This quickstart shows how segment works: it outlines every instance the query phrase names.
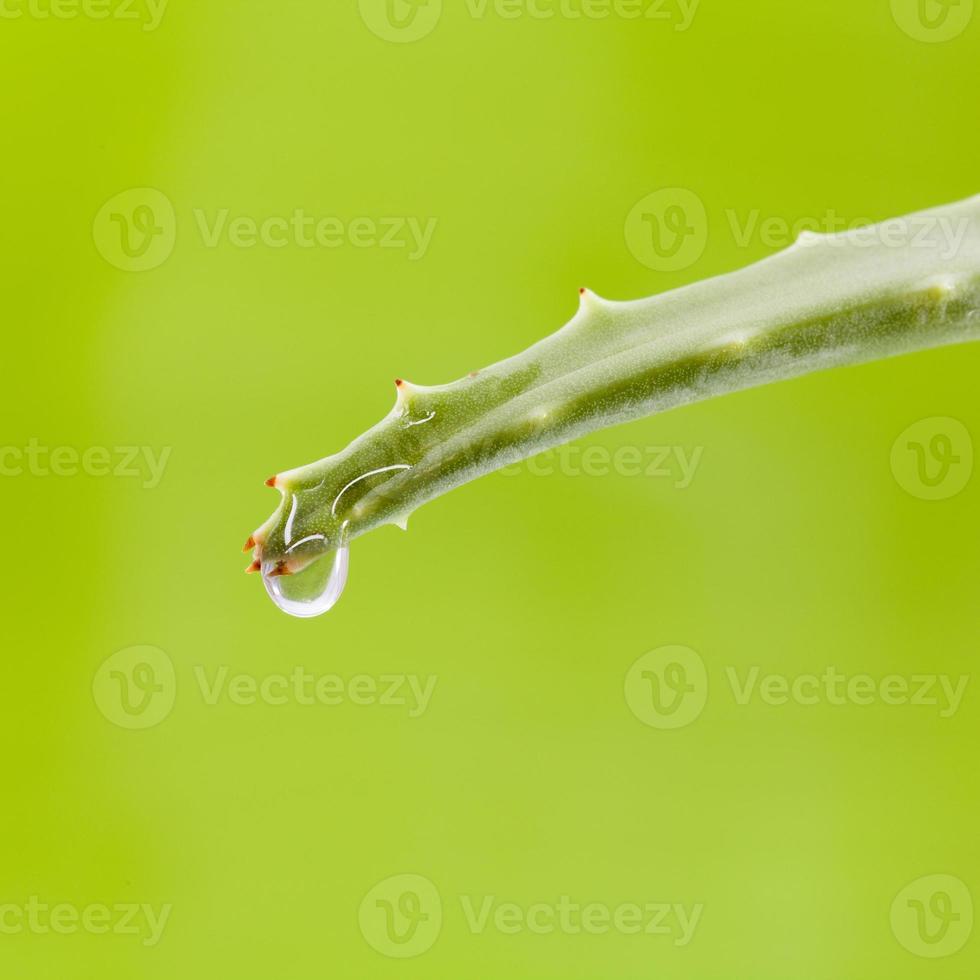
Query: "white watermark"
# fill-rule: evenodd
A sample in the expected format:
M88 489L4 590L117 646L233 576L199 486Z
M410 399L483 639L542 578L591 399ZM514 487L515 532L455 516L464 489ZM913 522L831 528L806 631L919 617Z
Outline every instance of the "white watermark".
M952 259L959 253L969 229L969 220L937 215L915 215L890 219L877 223L868 218L847 219L832 208L819 215L790 220L780 216L765 215L757 208L740 213L735 209L727 209L725 213L734 244L742 249L756 243L768 248L780 249L798 243L805 245L821 242L834 247L861 248L882 247L900 249L908 248L934 250L942 261Z
M469 931L475 935L493 931L506 935L514 935L526 932L538 935L606 935L612 933L670 937L676 947L687 946L693 938L704 909L703 903L692 904L651 902L639 903L627 902L615 905L599 902L580 903L563 894L557 902L540 902L524 905L514 902L501 901L494 895L473 896L460 895L459 900Z
M288 671L258 675L233 670L229 665L207 666L199 664L193 667L191 689L206 707L228 705L245 708L290 706L332 708L347 705L362 708L378 708L404 711L412 720L420 717L430 708L439 676L404 673L357 674L347 677L334 673L317 673L298 665ZM93 697L98 708L109 721L123 728L137 730L155 727L169 717L176 702L178 686L177 671L170 657L158 647L139 645L125 648L108 657L97 669L93 678Z
M627 215L624 224L624 236L628 249L642 265L659 272L671 272L686 269L699 260L707 246L709 226L706 208L700 196L686 187L665 187L648 193L634 204Z
M190 209L190 226L203 247L210 250L226 247L242 250L263 249L280 250L285 248L335 250L340 248L394 250L403 253L411 263L423 259L429 250L438 224L438 218L403 215L363 215L344 218L337 215L317 215L300 206L282 213L258 215L236 212L229 208L212 209L195 207ZM157 189L142 187L123 191L105 202L93 219L92 234L96 249L110 265L127 272L144 272L158 268L173 255L178 239L178 228L185 224L169 197Z
M890 454L891 469L896 481L910 496L927 501L940 501L950 499L965 489L972 477L974 465L974 448L971 434L964 424L955 418L938 416L918 420L902 431L895 439Z
M974 12L974 0L890 0L892 17L899 28L914 40L930 44L948 42L960 36L970 26Z
M686 32L692 25L700 5L700 0L464 0L461 11L474 21L483 22L491 18L506 22L522 20L547 21L593 21L620 20L668 25L676 32ZM398 43L411 43L426 37L439 25L443 11L443 0L358 0L361 17L368 29L382 40Z
M466 932L475 937L495 933L503 936L532 935L595 936L618 935L656 938L683 948L691 943L702 919L705 904L652 901L628 901L612 904L600 901L583 902L564 894L557 898L527 903L502 900L494 893L461 893L456 896ZM373 886L361 900L358 916L361 932L367 943L378 952L393 958L408 958L422 955L436 943L446 923L443 898L433 881L419 874L399 874L382 880Z
M807 706L822 704L834 706L854 705L859 706L886 705L936 708L940 718L950 718L958 711L970 679L970 675L922 674L903 675L892 674L877 678L869 674L860 673L849 675L830 665L819 674L786 675L778 673L764 673L758 665L741 671L729 665L724 669L736 704L745 706L754 702L776 707L792 704Z
M381 217L359 216L346 221L336 216L316 217L299 208L286 215L273 215L258 219L247 215L232 216L229 209L221 209L209 217L205 210L197 208L193 213L200 238L205 247L213 249L225 242L235 248L249 249L259 246L274 249L281 249L291 246L302 249L335 249L348 246L359 249L408 249L407 259L414 262L424 257L430 247L438 222L434 217L395 216Z
M974 927L974 904L970 889L960 878L948 874L930 874L910 882L895 896L889 913L894 936L907 951L920 958L935 959L951 956L959 952L969 940Z
M161 483L173 448L166 446L158 450L148 446L93 446L82 449L70 446L48 447L32 437L25 446L0 446L0 477L14 478L23 476L69 478L83 475L100 478L138 479L144 489L153 489Z
M166 902L158 907L145 903L90 904L82 906L71 903L49 904L36 895L31 897L24 903L0 903L0 934L7 935L29 934L66 936L79 934L139 937L143 946L152 948L160 942L172 912L172 904Z
M223 665L211 670L199 665L194 668L195 681L204 703L213 706L223 702L240 706L266 705L335 706L346 704L363 707L390 707L407 709L408 718L419 718L428 708L438 680L436 675L396 674L367 675L360 674L347 678L337 674L315 674L298 665L289 674L275 673L258 677L244 673L232 673L229 667Z
M848 673L831 664L818 672L785 673L766 672L758 665L743 667L728 665L723 670L725 684L711 684L730 695L734 704L742 707L763 706L770 708L827 706L860 708L878 706L909 709L928 709L944 720L952 718L962 706L971 677L967 674L926 673L890 674L878 677L862 672ZM663 730L684 728L697 720L706 707L709 691L709 674L703 658L687 646L671 645L657 648L642 655L629 667L624 680L624 699L635 716L646 725Z
M637 21L642 20L669 23L677 33L690 29L702 0L465 0L466 8L473 20L482 20L492 15L502 20L515 20L524 18L536 20L602 20L615 19Z
M686 489L691 485L702 461L704 447L698 446L689 449L681 446L623 446L612 450L602 446L584 447L568 443L502 469L501 473L507 476L515 476L525 472L533 476L546 477L558 474L568 477L584 477L601 478L615 475L631 478L639 477L670 480L676 489Z
M153 32L159 27L166 12L169 0L0 0L0 19L17 20L25 18L32 20L73 20L84 19L96 21L125 21L138 23L144 32Z
M961 253L969 228L969 220L936 214L922 214L891 218L876 223L870 218L847 218L831 208L819 214L789 218L765 213L759 208L746 209L728 208L724 212L726 229L736 247L749 248L756 245L777 251L795 245L802 248L815 246L856 249L875 248L929 250L941 261L949 261ZM624 221L624 235L627 247L637 261L655 271L674 272L689 268L701 258L711 237L719 234L716 224L709 221L707 208L699 194L686 187L666 187L649 192L632 206Z

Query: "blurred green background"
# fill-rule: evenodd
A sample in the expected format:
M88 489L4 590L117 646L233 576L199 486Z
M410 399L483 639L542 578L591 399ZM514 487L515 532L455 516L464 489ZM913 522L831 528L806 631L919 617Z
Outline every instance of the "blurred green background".
M391 407L394 377L439 384L522 349L572 316L580 284L615 299L640 297L736 268L774 251L781 222L880 219L977 193L980 138L973 116L980 60L980 15L964 4L725 2L406 3L225 0L88 4L5 0L0 26L4 371L5 654L1 724L5 745L0 873L0 970L6 978L337 977L376 978L968 978L980 973L969 898L980 899L977 658L980 508L968 452L980 429L980 346L945 349L730 396L589 437L600 461L621 448L670 448L665 475L517 470L484 478L422 509L406 535L388 528L355 542L347 595L324 619L292 621L271 605L238 549L278 500L263 479L337 450ZM730 677L821 675L829 666L846 677L932 676L933 704L892 704L883 697L739 703ZM657 269L630 250L624 225L635 204L661 188L683 188L704 205L705 233L683 268ZM930 419L957 442L949 496L934 500L891 455L906 428ZM633 663L667 645L685 647L657 676L692 680L698 713L680 728L663 729ZM615 914L624 906L669 905L657 933L574 928L551 916L562 900ZM300 213L339 220L340 238L306 248L289 231L247 246L249 223ZM425 249L381 244L383 219L437 223ZM274 680L299 668L340 695L303 698ZM936 676L968 680L957 709L945 708ZM423 711L404 703L409 678L435 685ZM379 703L389 674L401 679L402 704ZM700 460L687 486L676 474L678 453ZM737 234L753 214L771 233Z

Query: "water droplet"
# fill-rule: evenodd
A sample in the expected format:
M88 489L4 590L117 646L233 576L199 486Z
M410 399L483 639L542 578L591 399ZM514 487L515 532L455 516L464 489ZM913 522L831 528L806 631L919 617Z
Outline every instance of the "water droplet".
M349 546L344 542L337 547L329 550L294 574L282 576L272 576L279 563L275 561L265 562L262 567L262 577L268 595L281 610L296 618L311 618L324 614L334 606L343 592L347 580L349 561Z

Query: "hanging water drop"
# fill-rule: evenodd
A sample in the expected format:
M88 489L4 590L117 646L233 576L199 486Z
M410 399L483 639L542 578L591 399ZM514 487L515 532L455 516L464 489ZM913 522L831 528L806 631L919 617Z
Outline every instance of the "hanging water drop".
M342 541L337 547L329 550L296 572L289 574L281 574L282 562L268 561L262 564L262 577L267 592L272 600L283 612L298 618L311 618L319 616L330 610L340 598L346 584L349 562L349 545Z

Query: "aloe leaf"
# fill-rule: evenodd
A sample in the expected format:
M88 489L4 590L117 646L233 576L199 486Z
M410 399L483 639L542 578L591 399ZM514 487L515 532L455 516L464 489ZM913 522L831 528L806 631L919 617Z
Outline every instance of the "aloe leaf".
M466 482L596 430L708 398L817 371L980 338L980 198L976 198L835 235L804 234L792 247L747 268L642 300L616 303L581 289L579 311L563 328L517 355L449 384L425 387L398 380L395 405L387 416L340 452L309 465L279 473L268 482L282 493L278 509L246 543L273 599L294 616L317 615L333 605L344 587L349 541L383 524L406 526L409 516L424 503Z

